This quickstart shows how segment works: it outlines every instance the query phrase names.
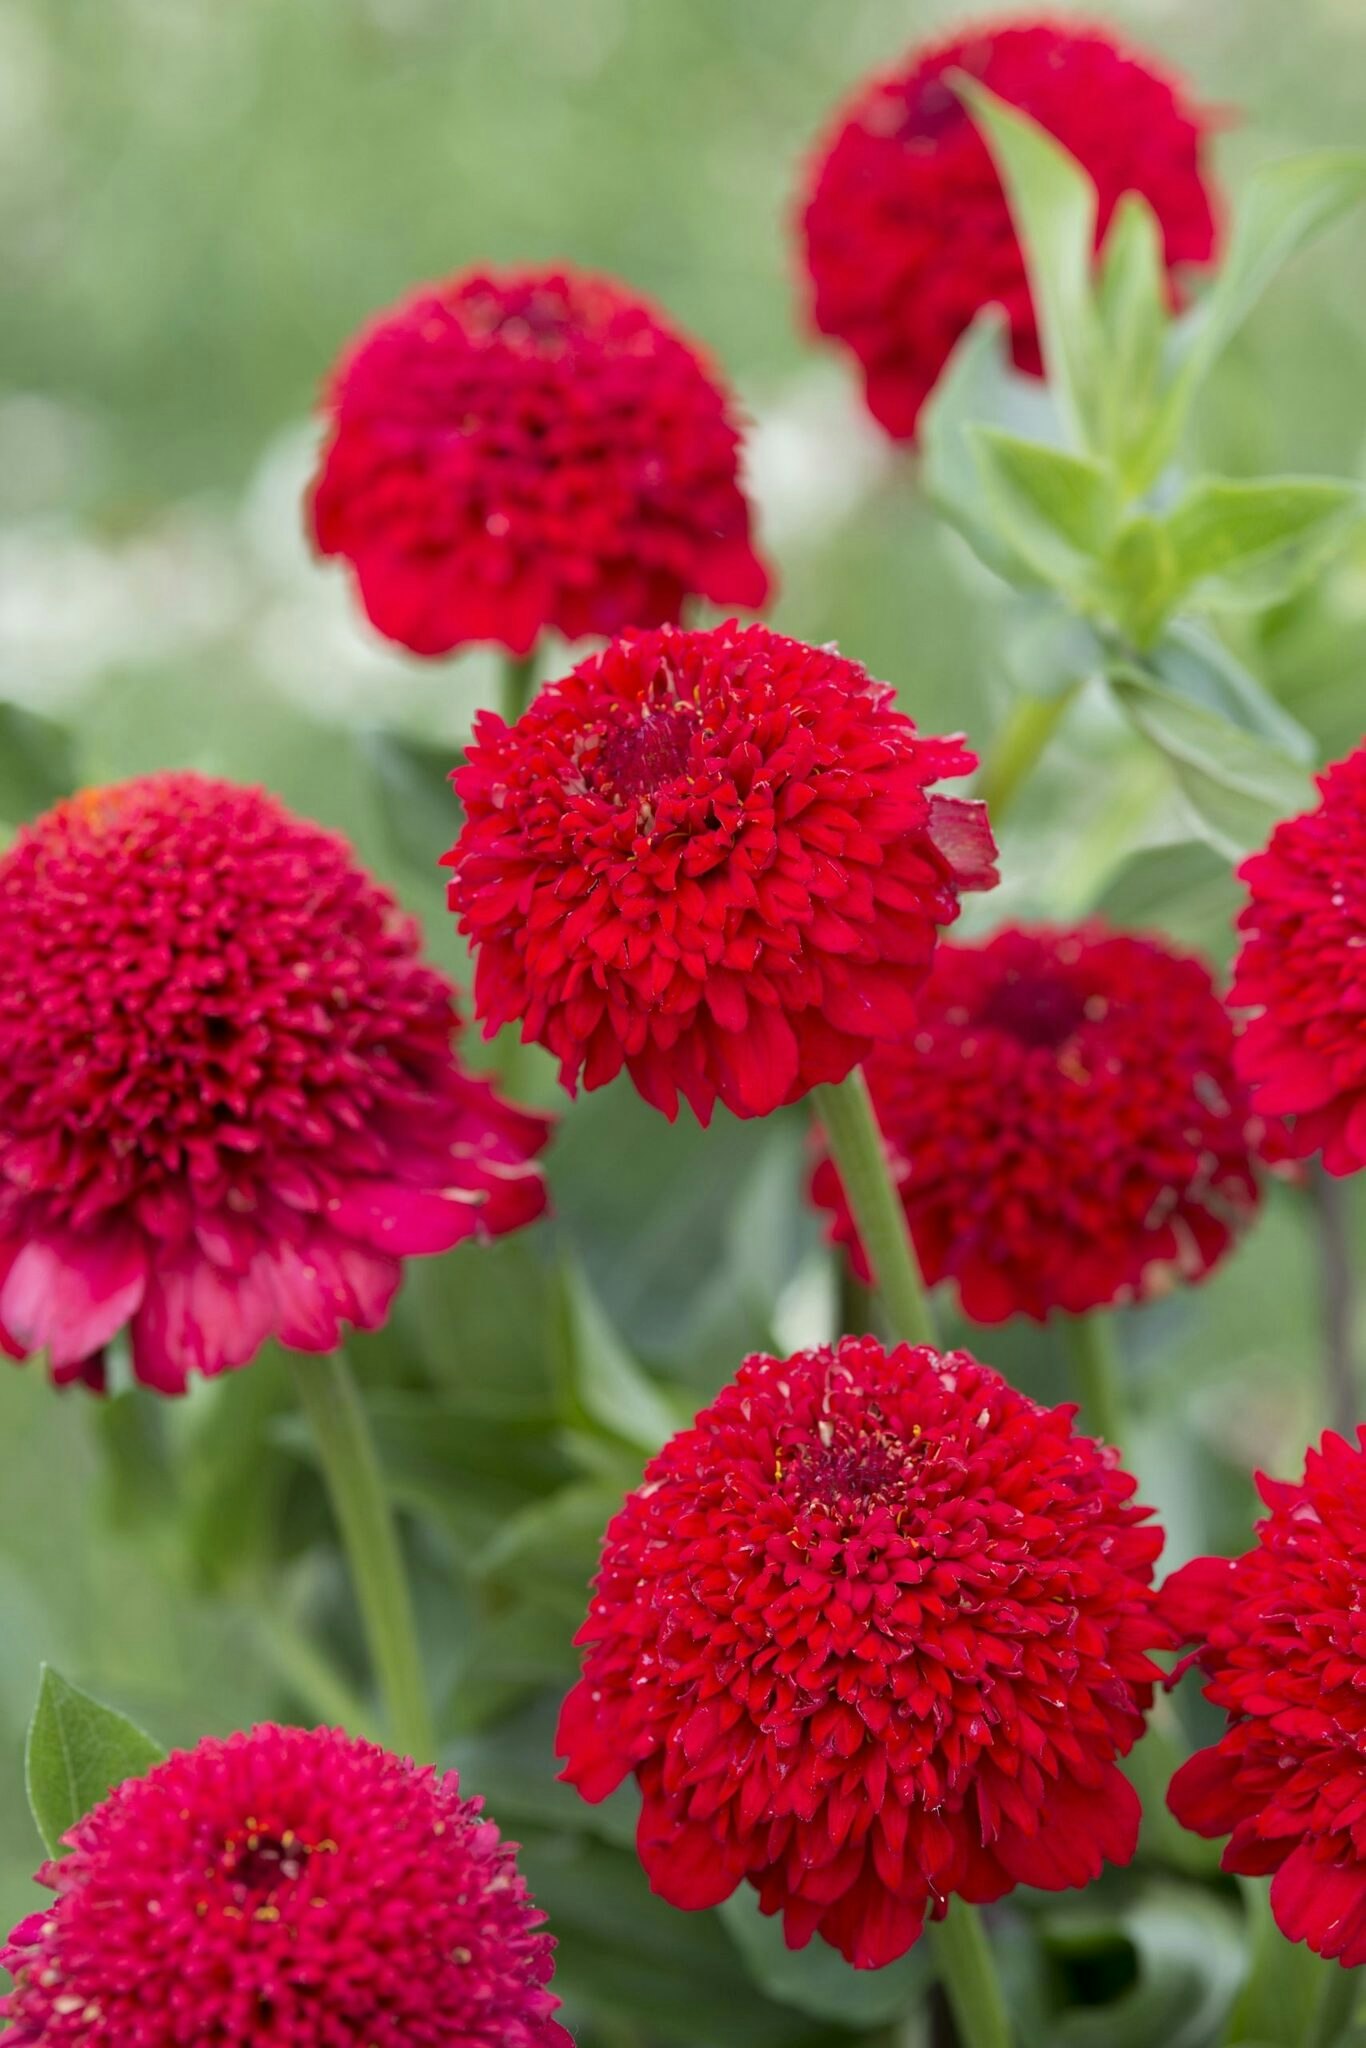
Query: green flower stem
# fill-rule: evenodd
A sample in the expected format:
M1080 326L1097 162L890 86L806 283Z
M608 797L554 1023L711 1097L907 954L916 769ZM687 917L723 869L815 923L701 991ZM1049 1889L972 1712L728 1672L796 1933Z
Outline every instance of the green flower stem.
M987 1937L977 1909L961 1900L954 1900L944 1920L932 1923L931 1938L940 1980L947 1995L962 2048L1010 2048L1011 2032L1006 2006Z
M1302 2040L1302 2048L1337 2048L1354 2015L1358 1989L1357 1971L1325 1960L1320 1967L1320 1986L1318 1998L1310 2014Z
M515 723L526 709L533 693L536 677L536 651L534 647L526 656L507 656L503 662L501 711L508 724Z
M986 802L989 819L997 824L1044 751L1051 736L1077 694L1076 686L1048 697L1021 695L1016 701L983 766L975 794Z
M839 1084L817 1086L813 1097L878 1291L896 1337L917 1344L938 1344L935 1320L923 1283L862 1070L856 1068Z
M297 1395L313 1434L348 1559L374 1670L386 1706L390 1737L396 1746L422 1764L434 1760L436 1743L425 1687L412 1604L396 1528L385 1492L381 1470L359 1389L342 1353L321 1357L290 1354Z
M1323 1305L1323 1371L1325 1403L1329 1424L1351 1442L1361 1418L1354 1351L1354 1313L1352 1260L1346 1214L1346 1182L1328 1175L1318 1161L1310 1169L1308 1187L1316 1221L1320 1274L1320 1295Z
M1087 1431L1114 1445L1124 1443L1124 1414L1112 1320L1103 1310L1081 1317L1066 1317L1063 1324L1064 1338L1070 1354L1075 1387L1081 1407L1081 1423Z

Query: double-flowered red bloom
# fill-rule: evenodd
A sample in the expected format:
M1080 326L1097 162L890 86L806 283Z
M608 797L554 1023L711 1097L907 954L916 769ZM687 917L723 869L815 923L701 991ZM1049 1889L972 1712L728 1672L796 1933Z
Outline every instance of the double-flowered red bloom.
M525 654L547 627L573 639L675 620L689 597L752 608L764 603L769 578L750 541L748 508L737 477L738 437L730 399L706 361L653 308L610 279L561 269L495 274L478 270L421 290L362 331L333 372L327 400L330 433L310 505L317 546L351 563L364 607L376 628L420 655L438 655L470 642L490 641Z
M890 434L906 438L957 340L982 308L999 303L1008 314L1015 357L1022 369L1041 370L1039 340L1024 261L991 154L952 86L955 72L973 77L1050 132L1093 178L1099 197L1098 235L1103 235L1121 195L1131 190L1144 196L1158 219L1168 269L1211 261L1216 243L1215 207L1201 161L1206 123L1151 61L1117 46L1108 31L1029 18L975 29L920 51L861 90L821 149L802 216L815 323L851 350L864 370L868 407Z
M1181 1641L1198 1644L1194 1657L1206 1675L1205 1696L1229 1716L1225 1736L1182 1766L1170 1786L1169 1805L1182 1824L1204 1836L1230 1835L1222 1867L1253 1877L1273 1872L1269 1900L1284 1935L1348 1966L1366 1965L1366 1506L1366 1458L1361 1447L1329 1433L1307 1456L1302 1483L1257 1480L1269 1513L1258 1526L1256 1547L1236 1560L1201 1558L1174 1575L1163 1590L1163 1607Z
M1208 1274L1257 1207L1256 1144L1260 1128L1234 1070L1234 1030L1203 963L1158 942L1087 925L1074 929L1008 928L978 945L944 944L937 951L913 1029L870 1059L868 1080L925 1279L956 1282L966 1314L982 1323L1135 1301ZM859 1276L870 1277L836 1166L823 1158L813 1177L813 1198L831 1213L831 1237L848 1247Z
M1261 1111L1292 1119L1290 1147L1298 1158L1320 1153L1327 1172L1340 1176L1366 1168L1366 740L1354 753L1320 777L1321 802L1312 811L1278 825L1268 846L1239 869L1250 896L1238 922L1245 937L1236 964L1231 1000L1252 1013L1238 1045L1239 1067Z
M181 1392L192 1370L212 1374L247 1362L268 1336L309 1352L334 1349L346 1323L369 1329L383 1323L406 1255L441 1251L473 1235L498 1235L532 1219L545 1207L544 1185L532 1161L548 1137L548 1121L511 1106L458 1063L451 1045L458 1021L451 986L420 959L416 929L334 835L292 816L265 793L185 773L160 775L72 798L25 831L0 862L0 1343L15 1355L46 1351L55 1377L102 1384L104 1347L127 1327L136 1376L165 1392Z
M611 1526L585 1626L583 1676L563 1707L558 1745L567 1777L590 1801L602 1799L633 1771L642 1790L638 1848L655 1891L682 1908L713 1907L747 1879L797 1948L819 1933L858 1967L879 1967L904 1952L953 1895L983 1903L1021 1884L1057 1889L1084 1884L1134 1852L1140 1806L1116 1762L1141 1734L1158 1672L1148 1653L1171 1638L1156 1615L1151 1571L1162 1540L1113 1453L1073 1431L1070 1409L1044 1410L969 1357L847 1338L835 1349L747 1361L735 1381L655 1458Z
M11 2048L286 2048L572 2048L550 1989L553 1946L507 1845L476 1799L461 1798L456 1775L418 1767L338 1731L263 1726L224 1741L208 1739L118 1787L68 1833L68 1851L39 1873L56 1900L15 1929L0 1956L16 1983L0 2004Z
M672 1119L681 1094L705 1123L718 1097L739 1116L761 1115L847 1073L877 1044L909 1030L938 929L957 916L960 891L994 884L994 848L981 804L927 794L930 783L968 773L975 761L958 739L925 738L895 706L892 691L834 652L733 623L711 630L631 633L544 690L514 727L484 712L455 784L467 821L451 855L450 903L477 953L475 1002L490 1031L512 1022L558 1057L565 1086L600 1087L625 1066L642 1095Z

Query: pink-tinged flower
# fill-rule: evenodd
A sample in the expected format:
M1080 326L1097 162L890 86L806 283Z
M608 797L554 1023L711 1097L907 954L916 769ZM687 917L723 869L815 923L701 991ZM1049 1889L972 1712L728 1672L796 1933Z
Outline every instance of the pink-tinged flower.
M66 1836L67 1852L38 1873L56 1901L15 1928L0 1958L16 1982L0 2003L13 2048L305 2048L572 2048L550 1989L553 1943L517 1869L514 1846L503 1841L477 1798L461 1798L456 1774L417 1766L338 1731L261 1726L223 1741L208 1739L116 1788Z
M864 372L868 408L890 435L906 439L915 433L919 412L957 341L979 311L994 303L1006 309L1017 365L1036 374L1042 369L1038 333L1023 256L991 154L952 86L955 71L971 76L1051 133L1088 173L1099 191L1098 243L1125 191L1142 194L1157 216L1168 271L1212 261L1217 240L1214 199L1202 159L1208 123L1148 58L1121 48L1107 30L1029 17L974 29L911 53L899 67L863 86L820 146L802 219L815 325L850 349Z
M1094 923L1075 928L1006 928L986 941L939 947L910 1033L876 1051L867 1074L892 1167L926 1281L954 1280L967 1316L987 1324L1021 1313L1036 1319L1140 1300L1207 1276L1257 1211L1259 1150L1275 1150L1234 1071L1234 1028L1203 962L1152 939L1120 934ZM823 1157L812 1178L813 1199L831 1214L831 1238L847 1248L860 1278L870 1274L834 1161Z
M292 816L265 793L180 772L80 794L26 829L0 862L0 1339L14 1356L45 1350L55 1378L102 1384L104 1346L127 1327L136 1376L168 1394L184 1391L190 1371L212 1374L246 1363L269 1336L305 1352L334 1349L346 1324L372 1329L384 1321L405 1258L513 1229L541 1213L546 1194L533 1160L548 1138L548 1120L512 1107L455 1059L453 989L419 958L417 930L335 836Z
M642 1794L637 1847L654 1890L680 1908L713 1907L748 1880L795 1948L819 1934L857 1967L880 1967L905 1951L953 1896L990 1902L1022 1883L1051 1890L1083 1885L1135 1850L1139 1801L1115 1762L1141 1734L1159 1673L1148 1652L1172 1639L1156 1615L1151 1576L1162 1539L1113 1452L1073 1432L1071 1408L1044 1410L968 1356L846 1338L833 1350L748 1359L734 1382L654 1459L610 1527L585 1626L583 1677L564 1703L557 1746L568 1780L595 1802L634 1772Z
M1313 811L1277 825L1268 847L1239 868L1250 898L1238 921L1244 938L1235 969L1231 1001L1252 1012L1238 1045L1239 1068L1261 1112L1290 1118L1293 1154L1303 1159L1320 1152L1327 1172L1341 1176L1366 1168L1366 746L1366 742L1319 778L1321 800Z
M641 1095L672 1119L681 1094L705 1124L718 1097L738 1116L762 1115L848 1073L877 1043L909 1030L938 929L957 917L960 891L993 886L995 851L982 804L927 794L928 784L967 773L976 761L957 739L925 738L895 706L892 691L837 654L734 622L711 630L629 634L545 689L513 727L486 711L455 783L467 820L451 855L450 904L476 951L475 1003L490 1032L511 1022L557 1057L565 1087L599 1088L626 1067Z
M525 654L548 627L572 639L676 620L689 597L750 608L764 603L770 580L750 541L748 506L738 481L738 437L731 400L708 362L651 306L606 277L553 269L495 274L477 270L421 290L365 328L332 374L326 404L330 431L309 509L318 548L351 562L364 610L378 630L420 655L439 655L471 642L490 641Z
M1366 1459L1360 1446L1327 1433L1319 1450L1310 1448L1299 1484L1257 1478L1269 1515L1257 1526L1257 1546L1234 1561L1202 1557L1172 1576L1162 1591L1163 1609L1180 1641L1199 1645L1190 1660L1205 1672L1204 1696L1228 1715L1227 1733L1179 1768L1167 1799L1180 1824L1205 1837L1230 1836L1221 1864L1228 1871L1255 1876L1273 1872L1269 1900L1284 1935L1350 1967L1366 1963Z

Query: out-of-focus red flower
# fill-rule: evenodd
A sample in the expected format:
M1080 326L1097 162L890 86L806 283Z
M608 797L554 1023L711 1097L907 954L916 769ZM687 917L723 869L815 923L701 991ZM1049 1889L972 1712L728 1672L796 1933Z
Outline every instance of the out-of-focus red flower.
M1126 190L1142 194L1158 217L1168 269L1211 262L1216 246L1215 206L1201 156L1208 123L1151 63L1119 47L1106 30L1028 18L979 28L911 54L898 68L862 87L818 152L802 217L816 327L848 346L864 370L868 408L891 435L906 438L956 342L981 309L996 302L1008 313L1016 363L1037 374L1041 368L1038 334L1023 257L990 152L953 90L951 74L965 72L1048 130L1089 173L1099 194L1098 240Z
M1172 1576L1162 1591L1162 1607L1180 1640L1199 1645L1191 1658L1205 1672L1205 1697L1229 1714L1227 1733L1179 1768L1167 1801L1182 1825L1204 1836L1231 1835L1222 1859L1225 1871L1272 1876L1269 1900L1282 1933L1347 1966L1366 1964L1366 1635L1366 1460L1361 1447L1330 1433L1308 1454L1300 1484L1257 1478L1269 1515L1257 1526L1257 1546L1234 1561L1202 1557Z
M334 1349L346 1323L370 1329L384 1322L405 1256L442 1251L469 1236L502 1234L540 1214L546 1194L533 1160L548 1138L549 1121L511 1106L456 1061L453 989L419 958L417 930L335 836L292 816L264 792L177 772L83 793L27 828L0 862L0 1341L15 1355L46 1351L55 1379L103 1384L103 1348L127 1326L136 1376L167 1393L183 1392L190 1371L213 1374L248 1361L268 1336L306 1352Z
M1238 923L1245 937L1235 967L1231 1001L1252 1012L1238 1043L1238 1064L1261 1112L1292 1118L1290 1148L1302 1159L1321 1152L1325 1170L1340 1177L1366 1168L1366 745L1365 740L1357 750L1318 779L1322 799L1314 810L1278 825L1267 848L1246 861L1238 871L1250 894Z
M911 1031L868 1062L870 1087L925 1278L956 1281L966 1315L988 1324L1021 1312L1036 1319L1150 1297L1177 1282L1205 1278L1251 1217L1260 1198L1255 1167L1261 1127L1234 1072L1234 1029L1203 963L1153 940L1114 933L1095 923L1073 929L1007 928L985 942L939 947ZM868 1269L835 1165L824 1157L813 1175L813 1199L831 1213L831 1238L849 1248L856 1273L867 1280Z
M513 727L485 711L455 784L467 821L451 854L450 903L477 952L475 1004L490 1033L511 1022L558 1057L565 1086L601 1087L626 1066L641 1095L672 1119L681 1093L705 1124L718 1096L738 1116L762 1115L848 1073L877 1042L909 1029L938 928L957 916L959 891L993 885L995 851L982 805L926 794L928 784L967 773L976 761L957 739L926 738L894 707L892 691L835 653L732 622L712 630L629 634L545 689Z
M424 289L367 327L341 358L327 390L329 437L310 503L318 549L351 562L365 611L378 630L420 655L439 655L470 642L490 641L524 654L548 627L572 639L676 620L689 597L752 608L765 602L769 578L750 541L748 507L737 478L738 438L731 402L710 364L650 306L607 278L554 269L493 274L478 270Z
M654 1890L681 1908L713 1907L747 1879L797 1948L819 1933L857 1967L880 1967L905 1951L953 1896L989 1902L1021 1883L1053 1890L1084 1884L1134 1853L1139 1801L1115 1762L1141 1734L1159 1672L1148 1652L1172 1639L1156 1616L1151 1576L1162 1539L1113 1452L1072 1431L1072 1409L1043 1410L968 1356L847 1338L835 1349L746 1361L735 1381L658 1455L611 1525L585 1626L583 1677L564 1703L557 1746L570 1783L597 1802L633 1771L642 1793L638 1848Z
M223 2048L572 2048L550 1989L553 1944L516 1868L515 1850L481 1814L481 1800L461 1798L456 1774L423 1769L340 1732L264 1726L226 1740L205 1740L118 1787L68 1833L68 1852L39 1872L56 1901L15 1929L0 1956L16 1985L0 2002L12 2048L182 2048L191 2041Z

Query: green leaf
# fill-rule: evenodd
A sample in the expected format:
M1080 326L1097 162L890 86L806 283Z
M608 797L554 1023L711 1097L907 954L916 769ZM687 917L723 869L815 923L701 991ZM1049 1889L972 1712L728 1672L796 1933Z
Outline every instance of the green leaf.
M1267 165L1254 175L1245 193L1226 254L1205 297L1171 329L1167 351L1167 390L1133 481L1138 490L1159 476L1174 452L1198 388L1276 273L1289 259L1366 197L1366 151L1334 148Z
M1042 577L1063 589L1082 583L1089 562L1109 548L1118 509L1113 484L1105 469L1088 458L1025 439L988 425L970 427L969 439L999 531Z
M1153 210L1143 195L1128 191L1118 202L1102 251L1097 296L1103 365L1101 381L1104 445L1126 478L1136 451L1142 448L1157 400L1164 341L1169 325L1166 273L1161 228Z
M71 734L54 721L14 704L0 704L0 820L15 826L44 811L79 786Z
M1260 608L1283 601L1320 566L1345 539L1364 508L1360 487L1345 481L1280 477L1248 481L1208 478L1193 483L1164 521L1175 557L1181 590L1203 595L1213 604L1242 604Z
M1101 351L1097 308L1092 286L1098 203L1096 189L1086 172L1044 129L965 74L951 74L951 81L983 135L998 169L1024 255L1047 373L1072 439L1082 449L1096 446L1098 369Z
M1109 674L1110 687L1120 708L1167 759L1195 826L1210 844L1234 861L1263 844L1275 823L1306 808L1313 800L1313 785L1305 768L1252 734L1237 728L1221 717L1162 688L1137 670L1119 666Z
M1104 668L1104 650L1094 628L1054 593L1014 593L1003 606L999 639L1001 662L1010 681L1026 696L1047 700L1069 695Z
M934 1977L926 1941L895 1962L878 1970L854 1970L833 1948L818 1939L798 1951L787 1948L780 1917L762 1915L753 1889L743 1885L719 1909L719 1916L739 1952L756 1987L771 1998L818 2018L854 2028L882 2027L912 2012Z
M661 1391L633 1359L607 1317L581 1270L567 1260L559 1274L557 1323L558 1351L568 1420L650 1454L658 1450L679 1424Z
M117 1784L130 1777L140 1776L163 1758L164 1751L133 1722L70 1683L49 1666L43 1666L37 1700L28 1732L25 1756L27 1792L33 1818L50 1855L59 1856L63 1837Z
M1129 517L1119 532L1097 580L1097 594L1104 609L1139 648L1151 646L1178 600L1180 588L1175 555L1163 523L1146 512Z
M458 762L459 750L455 745L426 745L384 730L366 730L356 736L356 747L372 778L383 826L395 852L408 864L430 877L436 875L442 855L449 850L460 830L463 812L448 779Z
M1156 679L1175 694L1202 705L1250 732L1257 734L1293 760L1308 764L1316 758L1316 744L1312 735L1292 717L1207 625L1195 620L1174 620L1149 653L1147 664Z
M989 426L1038 444L1059 447L1063 435L1047 385L1014 371L1009 360L1006 316L998 306L984 308L957 343L920 416L919 431L925 488L936 507L958 530L990 569L1019 588L1046 581L999 528L997 508L990 497L972 439Z

